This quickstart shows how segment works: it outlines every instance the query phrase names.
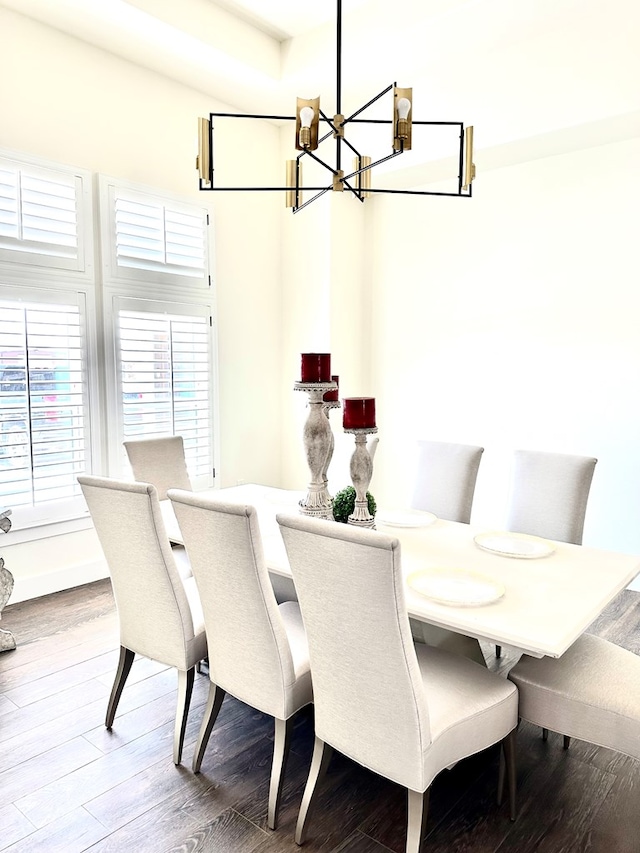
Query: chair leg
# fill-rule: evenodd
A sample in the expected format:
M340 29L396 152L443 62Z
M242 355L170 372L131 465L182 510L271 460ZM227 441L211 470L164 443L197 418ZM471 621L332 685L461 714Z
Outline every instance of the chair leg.
M274 750L271 774L268 809L268 825L270 829L275 830L277 826L277 812L283 783L293 724L293 717L286 720L275 718L275 731Z
M191 698L195 675L195 666L186 671L178 670L178 695L174 734L173 760L176 765L180 764L188 714Z
M406 853L420 853L422 847L422 843L426 830L429 803L430 787L425 792L418 792L408 789L408 811L407 828Z
M332 748L315 736L314 750L310 769L302 800L295 833L295 840L298 845L302 845L305 840L312 802L318 782L324 777L333 752Z
M545 728L543 728L542 731L542 737L543 741L547 741L548 739L549 730Z
M126 680L129 674L136 654L131 650L121 646L118 666L111 693L106 714L105 725L108 730L111 730L117 709Z
M508 785L509 797L510 817L511 821L515 821L516 817L516 760L515 758L517 726L509 734L501 743L498 785L498 790L497 803L499 807L502 803L504 786L505 770Z
M498 645L495 646L496 652L496 658L501 658L502 652L502 646Z
M568 750L570 746L570 742L571 740L570 736L563 735L563 749Z
M207 705L204 714L193 758L192 768L194 773L199 773L204 754L214 725L221 707L226 692L212 682L210 684Z

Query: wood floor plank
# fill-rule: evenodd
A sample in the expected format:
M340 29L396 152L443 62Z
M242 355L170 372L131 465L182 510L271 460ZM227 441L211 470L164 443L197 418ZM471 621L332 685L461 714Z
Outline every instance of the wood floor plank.
M43 754L27 760L17 766L0 772L0 805L14 803L19 806L20 799L62 781L71 773L90 764L103 755L96 747L80 737L67 742ZM43 826L38 820L33 820L34 825ZM23 814L29 815L22 809Z
M636 762L635 772L626 772L617 778L601 805L594 813L585 842L584 851L608 850L612 853L636 853L640 848L640 810L638 804L640 797L640 768Z
M86 849L91 853L122 853L127 850L133 853L157 853L169 846L181 844L197 827L189 815L181 810L180 806L175 807L169 802L163 801L146 811L135 820L122 826Z
M332 851L332 853L389 853L390 848L385 847L358 831L356 831Z
M0 670L3 674L3 678L17 668L25 667L49 657L59 661L66 661L67 652L90 642L102 643L102 651L118 647L118 626L116 616L108 616L91 623L87 623L77 626L68 633L63 631L53 637L43 637L28 644L19 645L14 652L3 656L0 660ZM38 675L42 671L36 667Z
M35 677L39 679L47 675L51 675L76 664L89 660L104 653L105 649L105 637L100 636L89 638L84 638L72 646L64 649L64 655L54 649L43 647L38 655L32 660L28 660L30 649L16 649L13 659L15 663L22 661L19 665L14 665L11 669L3 670L2 681L2 689L5 693L22 684L27 684L33 681Z
M62 690L75 685L105 673L115 671L119 652L114 649L104 653L57 671L44 677L23 683L12 689L5 691L5 695L21 708L49 696L53 696Z
M164 671L169 671L175 674L175 669L152 659L136 656L126 683L126 687L136 683ZM95 677L111 689L115 675L115 670L107 672Z
M0 807L0 850L24 838L34 832L36 827L12 804Z
M150 701L147 680L126 687L119 708L119 712L111 732L107 731L104 725L108 694L105 687L105 695L90 705L74 707L54 718L43 722L35 728L30 728L0 743L0 759L2 768L7 769L80 735L93 744L103 753L110 751L175 718L177 677L169 670L168 675L172 676L173 684L167 683L160 697ZM206 702L206 694L200 689L200 699L196 690L192 699L192 711ZM23 713L28 713L33 706L28 706Z
M96 746L105 754L132 742L150 732L167 724L172 724L175 719L177 702L177 675L173 672L174 688L152 701L147 701L128 711L119 708L111 732L106 729L104 723L104 714L106 706L101 707L101 723L84 734L85 738ZM204 712L207 694L196 680L190 706L189 717L196 716L200 719Z
M110 580L103 579L89 584L14 604L9 603L2 612L3 627L14 632L20 647L42 637L53 637L63 631L68 631L77 625L94 620L105 614L114 614L115 606ZM78 589L82 590L81 599L77 594Z
M187 838L181 844L163 848L164 853L209 853L213 851L217 853L253 853L261 842L265 840L265 833L233 809L228 809L208 824L200 827Z
M18 706L7 697L0 693L0 717L15 711L17 710ZM2 726L2 722L0 719L0 731Z
M172 763L173 734L173 721L106 755L87 741L83 742L97 754L92 760L14 801L20 810L38 827L42 827L108 790L115 785L143 769L163 760ZM190 717L184 744L189 745L194 741L199 722Z
M249 796L254 789L268 777L272 755L272 743L264 735L257 732L249 737L239 737L235 718L231 716L216 734L215 763L210 760L205 773L193 774L189 768L193 750L187 751L184 766L180 768L161 763L140 771L100 796L86 802L86 808L104 824L113 830L129 825L151 808L164 801L168 808L179 808L192 817L196 824L205 824L223 810L230 807L243 795ZM233 713L242 712L243 706L238 704Z
M63 716L72 708L78 708L87 707L98 700L103 702L105 710L109 693L108 689L102 684L94 679L90 679L84 682L62 690L54 696L47 696L40 700L24 707L18 707L14 713L6 715L0 721L0 758L2 754L2 743L13 738L22 733L33 731L49 721Z
M584 853L588 832L594 817L594 804L602 802L614 784L615 777L574 759L566 752L563 760L557 764L554 772L548 777L547 784L539 789L535 799L530 799L516 823L512 824L509 834L500 847L500 853Z
M4 853L81 853L97 840L104 837L107 831L103 826L83 809L78 808L49 825L43 830L36 831L6 848L2 848Z

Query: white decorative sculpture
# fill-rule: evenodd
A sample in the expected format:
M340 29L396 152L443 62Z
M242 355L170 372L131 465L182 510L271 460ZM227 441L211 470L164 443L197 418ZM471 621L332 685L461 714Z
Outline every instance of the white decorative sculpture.
M4 565L4 559L0 556L0 620L1 618L1 612L9 599L13 590L14 584L14 579L12 574ZM16 648L16 643L14 635L9 631L0 629L0 651L12 650ZM2 509L0 512L0 530L7 533L11 527L11 521L8 516L12 513L10 509Z

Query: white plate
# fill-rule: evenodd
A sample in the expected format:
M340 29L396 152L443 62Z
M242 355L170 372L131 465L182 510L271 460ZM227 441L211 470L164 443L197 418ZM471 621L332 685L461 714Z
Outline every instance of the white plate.
M381 510L376 513L376 525L380 524L385 526L407 528L416 528L429 526L437 520L437 516L429 512L414 510Z
M533 559L547 556L555 552L555 545L549 541L532 535L517 533L495 532L488 532L475 535L474 541L481 549L505 556L524 559Z
M501 583L481 574L463 569L449 568L435 568L414 572L408 576L407 583L415 591L436 602L451 606L480 606L490 604L502 598L505 593L505 588Z

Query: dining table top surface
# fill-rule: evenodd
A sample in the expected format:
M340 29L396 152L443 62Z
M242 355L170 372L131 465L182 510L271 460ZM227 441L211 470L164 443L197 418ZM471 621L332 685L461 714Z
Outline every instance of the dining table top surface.
M501 546L505 531L490 531L466 524L441 520L427 513L405 512L386 512L379 510L376 516L376 530L399 540L407 610L409 617L481 640L515 648L534 656L560 657L629 583L640 573L640 556L533 538L523 543L541 556L516 557L486 549L478 544ZM276 518L279 513L299 513L298 503L305 493L252 484L208 490L199 494L254 506L258 515L266 563L270 572L291 577L287 556ZM181 535L169 501L162 501L161 505L169 539L181 542Z

